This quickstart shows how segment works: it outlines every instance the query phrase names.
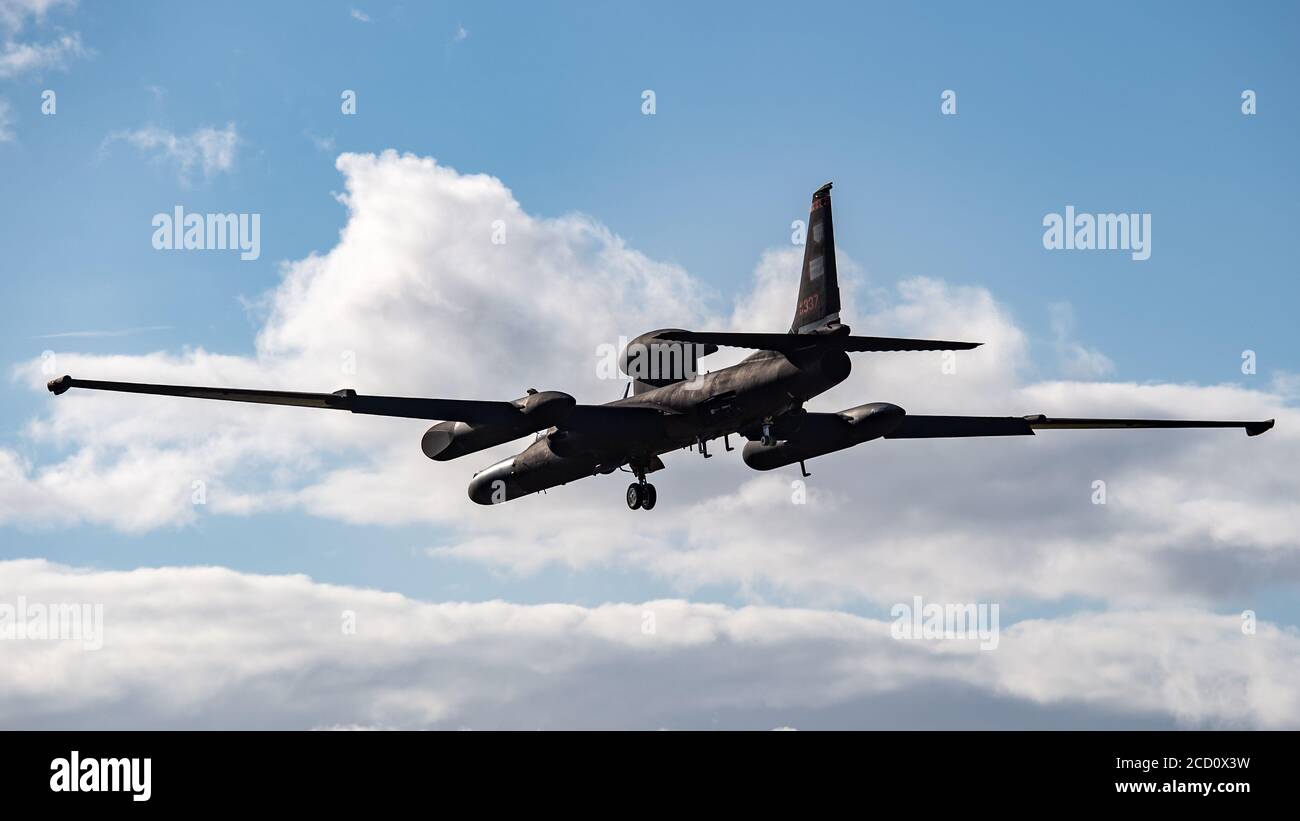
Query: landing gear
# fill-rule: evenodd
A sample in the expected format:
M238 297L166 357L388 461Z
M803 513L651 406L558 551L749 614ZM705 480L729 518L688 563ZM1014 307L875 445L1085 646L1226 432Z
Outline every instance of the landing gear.
M657 494L654 486L646 481L646 472L653 468L641 462L632 462L630 467L638 480L628 486L626 497L628 508L634 510L639 509L650 510L654 508L657 500ZM662 467L661 463L657 466Z
M633 510L640 509L649 510L653 509L657 501L657 493L654 485L641 481L628 485L626 497L628 507Z
M761 428L761 444L768 447L774 446L777 441L772 431L772 420L769 418L763 421Z

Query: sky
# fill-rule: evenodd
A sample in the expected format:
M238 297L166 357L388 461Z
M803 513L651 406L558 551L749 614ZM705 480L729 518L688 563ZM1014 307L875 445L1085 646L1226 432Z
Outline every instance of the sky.
M1092 4L1085 13L1037 4L821 4L812 14L777 4L536 4L230 3L221 5L0 0L0 354L7 376L0 412L0 606L17 600L103 604L104 647L0 638L3 727L1300 727L1300 508L1296 259L1299 10L1293 5ZM805 501L795 503L797 468L754 474L732 453L666 455L654 512L627 511L619 473L483 510L465 498L469 476L524 442L441 464L420 454L421 422L147 397L46 393L51 376L507 400L534 386L598 403L622 396L624 382L598 378L599 349L659 326L781 332L791 321L809 194L832 179L845 320L857 333L985 341L947 373L938 354L856 354L853 377L809 406L819 411L889 400L915 413L1277 419L1277 429L1249 440L1238 431L1048 431L1025 441L878 441L810 462ZM899 640L890 634L895 604L928 601L999 605L1001 634L996 650L965 640ZM1067 210L1146 216L1150 254L1044 247L1044 218ZM154 218L183 211L258 215L258 252L156 249Z

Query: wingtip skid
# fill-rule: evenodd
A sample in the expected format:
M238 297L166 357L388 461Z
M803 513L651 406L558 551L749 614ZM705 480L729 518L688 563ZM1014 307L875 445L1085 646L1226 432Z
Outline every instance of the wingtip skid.
M1275 419L1269 419L1261 422L1249 423L1245 425L1247 435L1253 437L1266 432L1274 427Z

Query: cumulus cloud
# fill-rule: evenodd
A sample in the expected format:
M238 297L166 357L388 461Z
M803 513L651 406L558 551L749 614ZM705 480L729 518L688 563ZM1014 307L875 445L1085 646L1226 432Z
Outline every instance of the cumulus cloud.
M240 140L235 124L229 123L224 128L202 127L188 134L180 134L155 126L147 126L136 130L113 132L104 141L104 148L115 142L124 142L174 168L183 184L191 182L196 171L201 171L205 179L233 169Z
M919 278L870 289L853 261L842 254L846 320L861 333L979 340L985 347L959 354L952 374L937 353L859 355L851 378L812 404L811 410L837 410L870 401L894 401L911 412L1278 419L1277 429L1254 440L1234 431L1058 431L1007 439L880 441L811 461L805 504L797 504L797 467L758 475L718 447L708 463L689 453L667 454L654 513L628 513L617 473L489 509L468 502L464 486L473 470L521 447L515 443L447 464L427 461L417 445L427 423L327 412L73 391L57 400L23 432L32 448L0 451L0 520L26 528L88 522L133 531L192 524L202 515L249 515L281 508L366 525L428 524L430 554L524 575L549 567L630 569L666 579L684 592L721 586L752 598L835 606L854 601L886 606L918 594L947 601L1099 601L1125 607L1209 607L1270 584L1300 581L1299 415L1279 393L1238 387L1032 380L1026 335L988 290ZM389 153L339 157L348 220L333 249L286 265L282 282L265 300L266 317L251 357L200 350L107 358L67 352L21 366L16 375L35 391L61 372L93 378L316 391L350 387L367 394L510 399L530 388L566 390L587 403L615 399L624 385L596 377L599 347L656 327L709 327L781 331L790 324L798 266L798 248L764 253L757 263L753 288L733 305L717 302L683 269L645 257L589 216L530 216L499 179L459 173L426 158ZM206 489L206 506L190 503L195 481ZM1096 482L1106 483L1106 504L1094 504ZM715 369L735 352L704 361Z
M1003 629L999 649L982 651L972 642L895 640L888 622L829 611L755 606L735 608L670 600L600 605L421 602L391 593L315 583L306 577L249 575L218 568L164 568L111 572L76 569L37 560L0 562L1 604L97 604L103 607L103 647L90 651L71 641L5 639L0 720L6 727L213 728L401 727L406 728L937 727L1153 726L1293 728L1300 725L1300 702L1292 684L1300 675L1300 635L1262 622L1254 635L1242 634L1240 618L1192 610L1162 608L1022 621Z

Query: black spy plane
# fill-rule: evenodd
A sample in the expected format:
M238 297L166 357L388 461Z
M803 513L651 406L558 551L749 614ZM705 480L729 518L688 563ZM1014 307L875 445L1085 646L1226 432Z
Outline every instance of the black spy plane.
M797 463L805 476L804 461L877 438L898 439L1032 435L1040 429L1241 427L1251 437L1269 430L1275 421L1216 421L1066 418L1037 415L1004 417L913 415L893 403L872 402L835 413L805 411L803 404L849 377L851 352L970 350L982 343L850 335L850 328L841 323L829 182L813 194L800 285L793 322L788 333L726 333L662 329L638 336L620 355L620 366L631 378L632 395L601 405L580 404L566 392L533 390L511 402L360 395L351 389L321 393L178 386L75 379L65 375L47 383L54 395L78 388L343 410L355 413L442 421L427 430L420 445L429 459L447 461L536 433L536 438L521 452L475 473L467 488L470 499L479 504L498 503L627 466L637 479L626 491L627 506L649 510L656 505L656 492L645 476L664 467L659 454L694 446L708 459L708 441L721 437L729 451L731 433L748 439L741 457L750 468L768 470ZM697 358L717 351L719 345L756 351L738 364L703 375L695 369Z

